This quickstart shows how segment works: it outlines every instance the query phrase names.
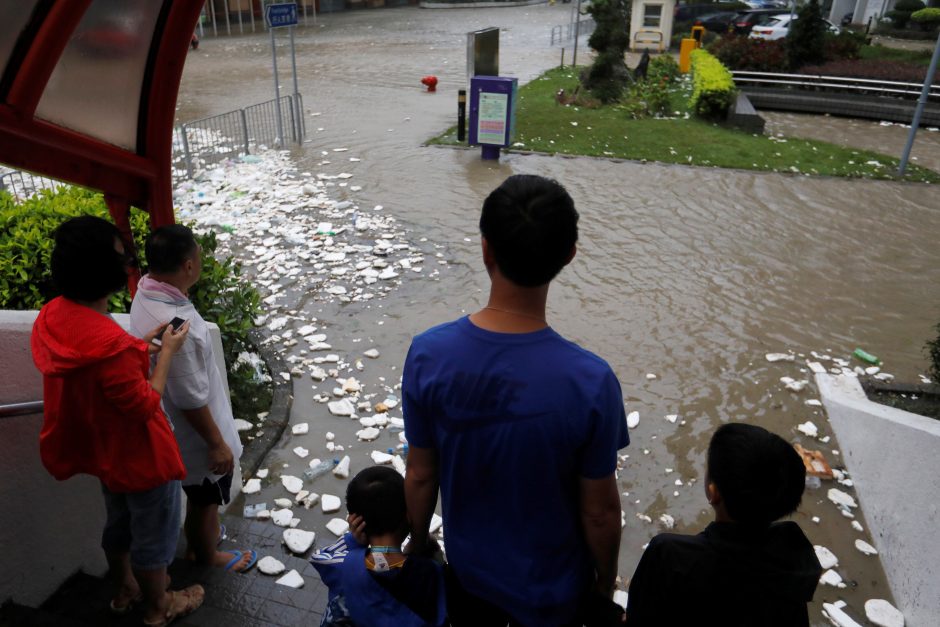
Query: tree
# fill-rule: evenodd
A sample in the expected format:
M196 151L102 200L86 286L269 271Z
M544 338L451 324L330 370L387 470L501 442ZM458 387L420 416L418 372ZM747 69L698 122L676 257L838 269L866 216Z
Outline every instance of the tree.
M596 24L595 29L588 41L589 46L596 51L597 56L582 78L583 85L599 100L604 103L615 102L620 98L626 85L632 79L624 60L624 56L629 46L630 18L630 0L594 0L587 8L588 13L592 16Z
M788 56L791 69L795 70L807 64L821 64L824 60L824 46L827 26L822 17L818 0L811 0L798 12L798 19L790 22L789 32L787 36L787 44Z
M898 0L893 10L887 12L886 16L890 18L895 26L902 29L906 27L913 13L917 12L925 7L924 3L919 0Z

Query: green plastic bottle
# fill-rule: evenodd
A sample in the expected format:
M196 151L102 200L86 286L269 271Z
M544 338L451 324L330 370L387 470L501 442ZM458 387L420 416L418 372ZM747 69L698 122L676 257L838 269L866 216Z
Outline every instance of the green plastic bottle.
M867 352L860 348L856 348L854 352L855 357L865 362L875 365L880 365L881 361L875 356Z

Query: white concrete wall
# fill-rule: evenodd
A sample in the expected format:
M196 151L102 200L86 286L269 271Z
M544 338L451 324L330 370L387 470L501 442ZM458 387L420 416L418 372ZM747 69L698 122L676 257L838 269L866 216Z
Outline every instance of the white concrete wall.
M874 403L868 400L856 378L816 374L816 382L867 520L893 593L909 627L937 625L940 614L940 545L936 538L937 521L940 516L940 421Z
M648 49L652 52L657 52L655 45L644 43L635 44L636 33L641 29L654 30L662 33L664 50L668 50L672 34L674 14L676 4L675 0L634 0L631 10L630 35L630 48L637 51ZM661 21L658 28L643 26L643 19L646 5L662 5Z
M106 563L100 547L100 537L104 522L104 507L98 480L88 476L77 476L63 482L56 481L44 469L39 459L38 440L43 416L37 415L0 419L0 563L0 604L9 599L25 605L38 606L66 579L79 570L98 576L105 574ZM29 346L30 334L37 312L0 311L0 404L34 401L42 399L42 380L33 363ZM220 372L226 372L218 326L210 324ZM129 316L118 314L114 318L127 329ZM233 490L240 489L240 481L236 481Z
M853 19L858 0L833 0L828 19L835 25L840 26L842 18L845 14L851 11L853 12Z

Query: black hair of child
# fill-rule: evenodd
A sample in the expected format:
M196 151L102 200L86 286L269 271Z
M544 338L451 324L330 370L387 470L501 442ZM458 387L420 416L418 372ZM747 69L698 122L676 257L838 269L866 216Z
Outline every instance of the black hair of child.
M404 479L398 472L387 466L372 466L361 471L348 483L346 495L346 505L349 513L360 515L364 519L366 535L371 535L403 531L407 528L406 509L404 490Z
M173 224L160 227L152 232L146 241L145 250L148 267L150 271L160 274L172 274L181 268L187 259L191 257L197 248L197 242L190 228L179 224Z
M51 257L51 271L53 283L57 290L68 299L82 301L94 301L120 290L126 285L128 277L126 268L131 259L115 250L115 243L120 240L120 234L116 226L104 219L92 216L79 216L63 222L56 230L54 236L55 245Z
M480 220L480 229L490 248L501 273L514 284L524 287L534 287L546 284L554 278L566 264L578 237L578 215L571 197L562 185L553 180L535 175L515 175L508 178L485 199Z
M801 458L792 445L779 436L757 426L740 423L729 423L718 427L708 447L707 478L716 485L728 514L735 522L756 525L767 525L794 512L800 504L805 487L805 467Z

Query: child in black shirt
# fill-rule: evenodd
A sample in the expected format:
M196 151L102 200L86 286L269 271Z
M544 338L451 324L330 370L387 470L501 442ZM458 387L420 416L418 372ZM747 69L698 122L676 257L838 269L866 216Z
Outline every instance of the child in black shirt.
M720 625L727 627L797 627L809 625L807 603L811 601L822 570L813 547L795 521L773 522L796 511L805 487L805 468L799 455L785 440L760 427L738 423L720 426L709 443L705 493L715 512L715 520L699 535L659 534L651 540L639 563L630 584L627 611L627 626Z

